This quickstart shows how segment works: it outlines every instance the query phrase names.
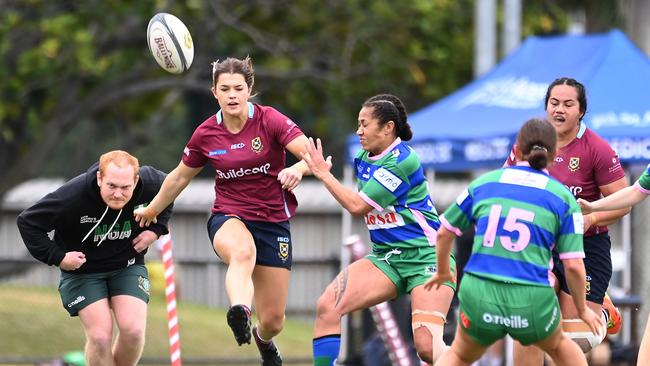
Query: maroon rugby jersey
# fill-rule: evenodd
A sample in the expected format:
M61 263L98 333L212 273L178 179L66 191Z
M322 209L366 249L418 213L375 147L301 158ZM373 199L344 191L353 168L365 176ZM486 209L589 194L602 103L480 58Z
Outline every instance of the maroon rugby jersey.
M239 133L231 133L222 124L221 111L204 121L194 132L184 151L182 158L183 163L189 167L196 168L203 167L208 161L215 171L215 189L216 195L212 210L213 213L235 214L244 219L258 221L280 222L289 219L294 213L297 206L296 198L292 193L282 189L277 177L280 171L285 168L285 146L293 140L303 134L297 125L287 117L271 107L248 103L248 119Z
M560 148L552 166L548 169L551 175L566 186L576 198L582 198L591 202L602 197L598 187L606 185L625 177L624 171L616 154L606 141L585 126L582 122L576 138L567 145ZM584 236L589 236L608 231L606 226L590 227ZM516 144L504 165L509 166L515 164L515 158Z

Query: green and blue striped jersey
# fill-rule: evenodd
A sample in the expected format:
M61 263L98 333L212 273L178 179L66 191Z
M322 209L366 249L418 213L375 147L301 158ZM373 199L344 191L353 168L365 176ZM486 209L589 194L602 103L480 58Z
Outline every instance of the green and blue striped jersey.
M566 187L546 173L523 165L516 166L492 171L474 180L441 217L442 225L459 235L471 225L475 225L476 232L473 243L472 254L464 270L478 276L502 282L542 286L552 286L548 275L552 267L552 251L556 249L561 259L584 258L583 239L584 226L582 213L574 197Z
M425 175L419 159L415 152L399 138L379 155L370 156L366 150L361 150L357 155L354 162L358 184L359 195L374 209L364 216L369 231L374 250L389 250L395 248L412 248L434 246L437 230L440 224L439 218L432 200L429 195Z

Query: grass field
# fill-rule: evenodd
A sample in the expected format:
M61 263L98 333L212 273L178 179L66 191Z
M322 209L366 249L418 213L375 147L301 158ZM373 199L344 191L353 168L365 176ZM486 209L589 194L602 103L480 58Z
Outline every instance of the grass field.
M58 293L55 289L45 288L27 288L4 285L0 284L0 358L13 357L58 357L67 352L83 349L84 337L78 318L71 318L62 307ZM232 359L235 364L242 365L245 360L251 360L259 357L255 345L237 346L230 329L225 322L225 309L216 309L179 302L178 306L182 359ZM143 359L168 359L168 338L166 318L166 306L162 297L152 297L149 307L146 345L144 350ZM312 323L308 322L295 321L288 319L284 329L276 341L285 359L306 360L311 358ZM292 364L306 364L302 362Z

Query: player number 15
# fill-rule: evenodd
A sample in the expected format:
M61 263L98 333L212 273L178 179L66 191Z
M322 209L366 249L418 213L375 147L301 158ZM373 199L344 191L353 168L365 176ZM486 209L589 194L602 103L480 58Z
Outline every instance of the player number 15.
M501 245L507 250L515 252L519 252L526 248L530 241L531 233L529 228L524 222L532 223L534 218L534 212L514 207L511 207L503 224L502 230L513 233L518 232L518 240L513 243L512 239L515 235L505 235L499 236ZM493 247L501 216L502 206L495 204L491 208L486 231L484 235L483 246L488 247Z

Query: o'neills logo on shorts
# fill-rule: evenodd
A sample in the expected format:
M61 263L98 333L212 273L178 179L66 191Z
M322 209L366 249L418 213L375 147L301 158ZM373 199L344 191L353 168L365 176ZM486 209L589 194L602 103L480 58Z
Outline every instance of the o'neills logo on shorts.
M70 308L85 300L85 297L83 296L78 296L76 299L67 305Z
M236 170L235 169L231 169L226 172L225 173L215 168L217 178L222 179L231 179L241 177L248 175L259 174L268 174L268 170L270 169L270 163L267 163L259 167L249 168L243 169L245 168L240 168Z
M509 328L518 329L526 328L529 326L529 322L527 318L524 318L518 315L511 315L508 317L504 317L499 315L484 313L481 319L486 323L494 324L498 325L502 325Z

